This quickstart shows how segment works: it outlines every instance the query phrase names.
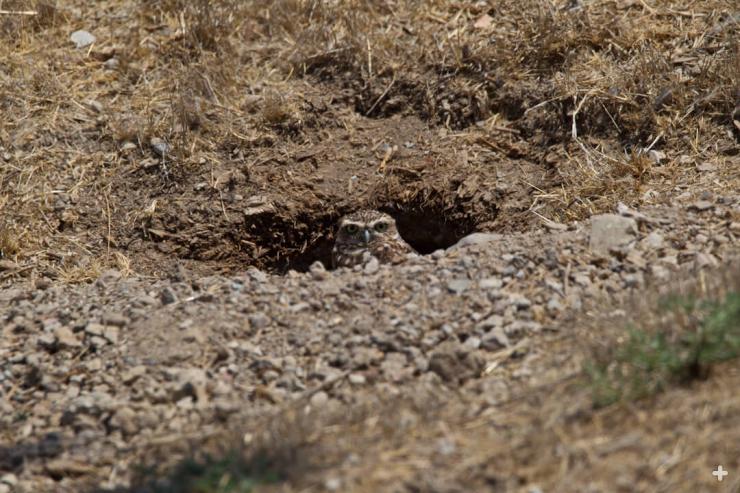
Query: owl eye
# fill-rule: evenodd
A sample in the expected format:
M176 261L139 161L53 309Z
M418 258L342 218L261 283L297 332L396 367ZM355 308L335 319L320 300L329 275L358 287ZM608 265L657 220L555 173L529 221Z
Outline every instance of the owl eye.
M389 224L386 222L379 222L374 225L374 230L377 232L382 233L388 230Z
M359 227L357 225L353 224L348 224L344 226L344 228L345 232L352 235L357 233L359 231Z

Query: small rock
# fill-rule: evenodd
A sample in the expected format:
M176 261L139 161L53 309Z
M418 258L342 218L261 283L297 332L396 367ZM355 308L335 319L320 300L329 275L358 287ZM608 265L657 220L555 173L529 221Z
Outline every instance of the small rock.
M157 155L161 157L165 157L170 151L170 146L166 142L161 139L157 138L151 138L150 144L152 149Z
M315 261L310 265L309 270L313 279L316 280L325 280L328 276L326 269L323 263L319 261Z
M650 271L653 277L658 280L667 280L670 275L670 271L664 267L657 265L650 266Z
M348 381L353 385L362 385L366 383L366 378L364 375L357 373L352 373L348 375Z
M104 331L103 329L102 337L108 341L113 344L117 344L119 339L119 335L120 329L116 326L104 326Z
M65 326L59 326L54 331L54 335L56 338L60 348L78 348L82 346L81 342L78 338L72 331L72 330Z
M630 288L637 288L641 287L644 283L644 279L642 273L638 271L638 273L624 275L623 279L625 287Z
M456 279L448 282L447 285L448 290L458 295L462 293L468 289L472 283L472 281L465 279Z
M312 395L309 402L312 407L316 408L320 408L324 407L327 403L329 399L328 394L323 391L318 391Z
M119 327L124 327L129 323L129 319L123 315L119 313L110 312L103 315L102 319L102 323L106 325L114 326Z
M114 413L109 422L112 429L117 429L122 431L124 435L134 435L139 429L139 428L136 422L136 412L130 408L125 406L120 408Z
M172 400L176 402L184 398L189 397L194 399L201 405L208 403L207 382L207 375L204 370L197 368L176 369L173 372L177 380L175 391L172 396Z
M266 273L256 268L252 267L247 272L250 278L256 282L261 283L266 283L269 279Z
M450 439L445 437L438 440L436 446L437 452L441 455L448 456L454 453L457 449L456 444Z
M633 265L642 269L646 268L647 262L644 257L640 252L635 249L631 249L628 253L625 258L626 261Z
M477 337L474 336L467 338L464 343L464 346L474 350L479 348L481 345L481 339Z
M591 227L589 247L594 253L601 254L608 254L610 249L619 247L627 244L634 240L637 233L637 224L634 219L620 216L615 214L602 214L591 217Z
M47 333L48 334L43 334L38 338L37 342L39 346L50 351L55 351L57 348L57 339L53 334Z
M509 296L509 303L515 307L519 310L526 310L530 308L532 304L529 299L517 293L514 293Z
M98 323L91 322L86 325L85 329L85 333L92 336L102 336L106 327Z
M174 303L177 301L177 297L171 288L165 286L160 292L159 297L162 304L166 305Z
M61 458L50 461L46 463L46 469L49 474L54 477L59 477L78 476L90 474L96 470L96 468L88 463L74 460Z
M481 341L481 348L491 351L501 349L509 346L510 342L502 327L495 327L484 335Z
M340 479L335 477L334 477L326 479L324 485L327 491L338 491L342 488L342 483Z
M373 274L379 271L379 262L377 258L373 256L367 262L364 267L364 273L367 274Z
M479 324L479 328L483 330L487 330L494 327L499 327L503 326L504 318L500 315L495 314L490 316L485 319Z
M657 150L649 150L648 155L655 163L659 163L666 159L666 155L664 152Z
M701 200L689 205L687 209L690 211L698 212L702 212L710 210L714 208L714 204L707 200Z
M470 378L478 377L483 368L485 363L478 353L452 341L441 344L432 354L429 360L429 370L437 375L445 381L455 383L461 383Z
M95 36L87 31L83 30L79 30L74 32L70 36L70 40L75 44L77 49L86 47L94 43L96 40Z
M479 281L479 287L482 289L500 289L503 285L502 279L495 277L487 278Z
M309 310L312 306L308 303L306 302L301 302L290 305L289 310L292 313L298 313Z
M403 380L408 376L410 372L407 366L407 356L398 352L390 352L386 354L380 366L381 371L388 381L399 382Z
M252 328L259 330L264 328L268 326L270 322L270 318L262 312L259 312L249 315L248 319Z
M663 247L664 243L664 239L662 235L657 231L653 231L642 240L641 239L641 243L646 246L653 249L659 249Z
M549 313L553 314L557 314L561 312L562 312L563 308L562 304L560 302L557 298L553 297L551 298L550 298L546 306L547 309Z
M711 253L697 252L694 262L695 269L699 270L708 267L716 267L719 265L719 261Z
M120 64L119 60L117 58L113 57L105 61L103 65L105 69L110 70L114 70L118 68Z
M121 375L121 379L124 384L130 384L136 381L136 380L147 373L147 369L144 365L140 365L134 367L127 370Z
M500 241L503 237L501 234L491 233L482 233L478 232L466 236L461 239L454 245L447 250L457 249L471 245L481 245L496 241Z
M12 488L18 484L18 480L16 475L12 473L8 473L0 477L0 484L4 484L7 485Z

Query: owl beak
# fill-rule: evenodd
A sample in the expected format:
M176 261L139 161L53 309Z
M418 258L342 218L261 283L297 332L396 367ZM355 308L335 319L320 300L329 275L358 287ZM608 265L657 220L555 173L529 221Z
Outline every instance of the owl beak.
M364 238L366 243L369 243L370 241L370 231L367 229L365 229L364 232Z

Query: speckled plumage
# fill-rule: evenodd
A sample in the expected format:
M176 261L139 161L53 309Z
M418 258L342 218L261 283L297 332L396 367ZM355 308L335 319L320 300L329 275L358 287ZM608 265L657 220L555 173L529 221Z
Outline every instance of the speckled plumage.
M413 253L414 249L403 240L397 230L395 221L390 215L374 210L362 210L343 217L339 221L335 244L332 253L332 259L333 267L350 267L366 262L371 256L376 258L380 263L398 263L403 261L409 253Z

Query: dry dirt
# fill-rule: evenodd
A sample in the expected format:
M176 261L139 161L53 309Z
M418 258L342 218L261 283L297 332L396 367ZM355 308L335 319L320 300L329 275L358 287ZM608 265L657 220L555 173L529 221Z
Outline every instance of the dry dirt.
M594 410L584 382L583 364L599 346L618 342L627 323L651 319L650 299L685 284L708 295L736 286L740 224L740 13L734 0L692 2L644 1L359 2L185 0L72 2L4 1L0 12L0 492L153 491L151 469L166 479L183 459L230 449L280 478L264 491L740 491L740 399L740 369L735 361L716 368L706 380L670 390L652 399ZM423 255L397 267L372 264L353 270L325 271L336 221L342 214L363 207L381 208L396 217L401 235ZM596 252L594 217L604 213L616 224L630 223L627 242ZM77 48L69 36L78 29L92 32L96 42ZM732 474L719 485L710 472L721 463Z

